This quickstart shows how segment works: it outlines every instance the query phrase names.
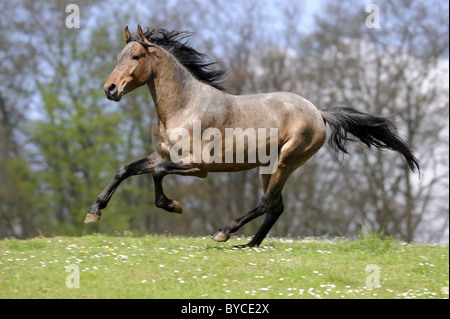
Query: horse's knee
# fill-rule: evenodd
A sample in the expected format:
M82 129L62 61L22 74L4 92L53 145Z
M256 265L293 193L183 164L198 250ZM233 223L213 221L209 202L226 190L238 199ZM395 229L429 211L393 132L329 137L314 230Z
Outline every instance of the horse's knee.
M159 165L155 167L153 172L152 175L154 179L160 179L166 175L166 170L163 166L159 166Z
M119 181L123 180L127 173L128 165L126 164L127 165L122 165L116 172L114 178L115 180L119 180Z

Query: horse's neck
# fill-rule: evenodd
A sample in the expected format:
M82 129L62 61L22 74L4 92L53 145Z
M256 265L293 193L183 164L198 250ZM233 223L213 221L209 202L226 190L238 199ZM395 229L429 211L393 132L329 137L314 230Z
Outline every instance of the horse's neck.
M160 120L165 124L169 116L173 116L188 103L193 93L197 80L173 57L169 53L165 52L163 57L155 68L154 75L150 80L147 85L152 96Z

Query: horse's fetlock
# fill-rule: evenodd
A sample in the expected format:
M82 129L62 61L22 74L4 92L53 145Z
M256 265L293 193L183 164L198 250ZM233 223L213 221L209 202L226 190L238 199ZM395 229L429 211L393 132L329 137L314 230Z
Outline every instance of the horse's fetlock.
M156 201L155 202L155 206L159 208L164 208L166 206L166 202L165 204L162 200L158 200Z

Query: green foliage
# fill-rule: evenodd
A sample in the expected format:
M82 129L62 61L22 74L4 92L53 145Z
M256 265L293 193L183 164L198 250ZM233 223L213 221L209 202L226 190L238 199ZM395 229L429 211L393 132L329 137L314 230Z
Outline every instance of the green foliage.
M393 154L357 150L343 160L334 158L325 148L291 176L284 190L285 211L271 231L273 235L334 236L356 236L359 223L369 223L372 229L411 241L421 226L424 240L449 240L446 222L448 215L448 151L440 147L448 144L448 120L448 87L441 86L441 79L449 75L439 62L448 58L448 8L437 0L427 7L415 0L408 6L389 3L380 7L388 25L378 30L364 28L360 9L354 0L339 2L326 1L307 29L298 24L313 7L291 1L279 1L276 6L261 6L258 0L188 1L150 1L143 6L125 6L119 1L80 1L81 26L78 30L64 27L66 4L58 0L19 0L2 2L1 28L0 55L5 62L0 65L0 238L11 237L29 238L38 235L80 235L94 232L111 233L128 229L140 234L167 232L179 234L210 234L256 206L262 195L260 178L257 170L228 174L209 174L208 179L169 176L163 181L167 196L182 202L185 214L177 216L155 208L152 176L137 176L124 181L117 190L99 223L84 225L82 221L91 204L121 165L140 159L153 152L151 126L155 113L149 92L143 87L129 93L118 103L105 100L103 85L116 64L116 55L124 47L123 28L128 24L133 33L137 22L144 26L196 31L192 45L230 69L230 78L225 85L231 95L275 91L288 91L302 94L321 109L332 103L344 103L376 114L399 114L399 132L415 150L427 174L419 182L401 168L403 161ZM352 244L353 250L383 254L397 244L393 240L364 235ZM240 229L237 234L254 234L262 222L263 216ZM408 40L398 46L390 42L398 36ZM233 7L233 15L220 14ZM417 27L410 29L412 19Z
M39 182L34 172L30 169L29 164L25 160L8 158L0 161L0 223L3 227L3 236L16 236L21 233L26 233L32 236L38 235L37 230L31 226L39 223L40 218L46 218L42 204L39 200Z
M50 90L47 88L42 90L45 113L43 118L32 122L29 127L31 142L39 148L40 169L37 173L43 189L43 197L47 202L48 209L52 211L59 221L59 231L66 233L72 231L72 226L78 224L74 221L81 221L86 209L99 192L98 185L107 183L110 174L118 168L118 162L111 154L115 153L121 140L118 129L120 118L118 114L107 110L97 104L83 104L80 98L62 103L57 89ZM87 91L84 95L89 95L93 92Z

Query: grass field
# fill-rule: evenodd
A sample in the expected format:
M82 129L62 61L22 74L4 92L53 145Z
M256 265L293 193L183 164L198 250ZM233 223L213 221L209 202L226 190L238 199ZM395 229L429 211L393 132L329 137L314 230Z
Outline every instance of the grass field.
M353 241L347 240L301 240L285 238L267 238L259 248L236 249L233 245L245 243L250 239L233 237L226 243L216 243L209 238L165 236L147 236L143 237L94 235L79 237L36 238L27 240L0 240L0 298L184 298L188 299L207 298L233 299L266 298L448 298L449 274L449 247L440 245L402 244L392 239L381 240L376 234Z

